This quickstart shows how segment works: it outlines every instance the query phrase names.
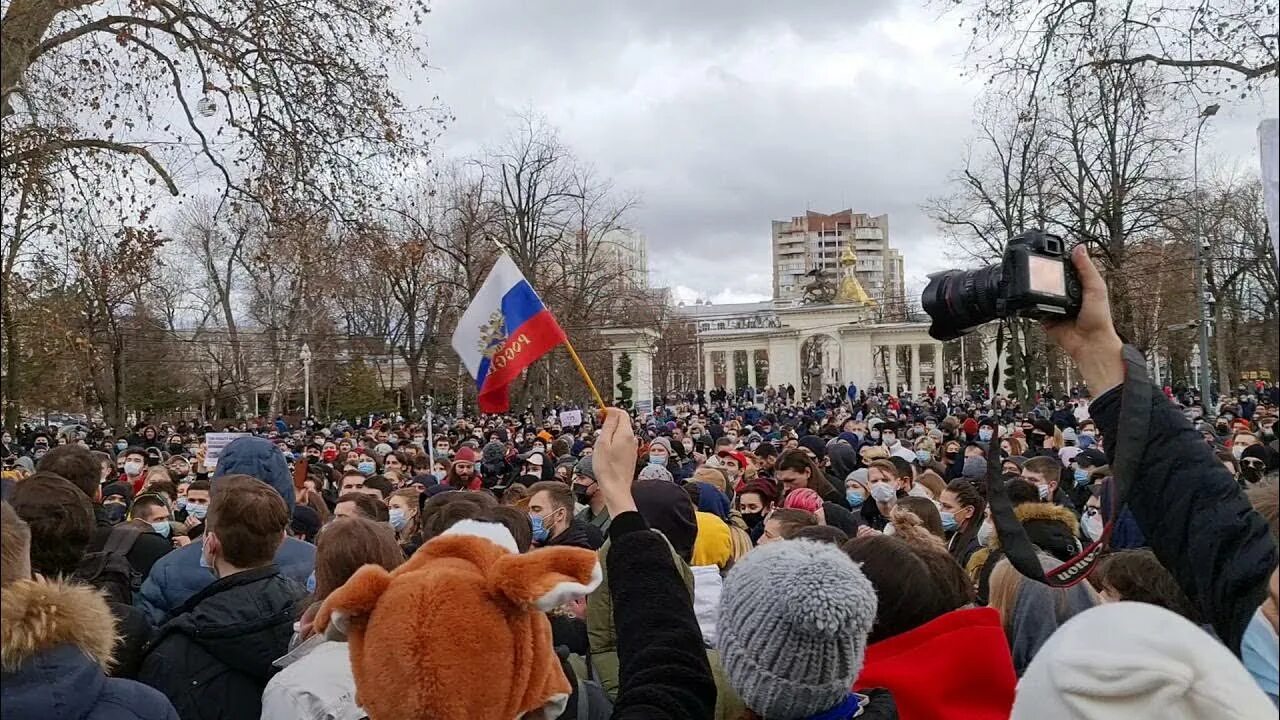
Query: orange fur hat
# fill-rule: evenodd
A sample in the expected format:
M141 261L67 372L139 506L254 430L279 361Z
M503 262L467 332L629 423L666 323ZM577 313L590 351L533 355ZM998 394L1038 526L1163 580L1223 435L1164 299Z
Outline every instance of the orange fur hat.
M552 645L551 627L544 612L598 587L603 576L595 553L579 548L553 547L518 555L514 539L504 526L465 519L424 545L408 561L390 573L377 565L365 565L325 600L316 618L321 632L330 623L347 634L358 702L372 720L471 720L554 719L564 710L571 690Z

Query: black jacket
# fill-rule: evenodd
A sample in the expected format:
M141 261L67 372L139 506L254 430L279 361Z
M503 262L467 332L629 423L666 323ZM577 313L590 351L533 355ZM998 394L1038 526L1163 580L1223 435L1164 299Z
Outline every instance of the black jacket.
M170 617L147 650L138 679L162 691L174 705L183 720L203 720L260 717L261 697L265 685L277 670L271 662L285 654L293 631L292 626L304 588L282 575L274 564L217 580L192 597Z
M1133 479L1127 504L1151 548L1229 649L1238 654L1242 635L1260 605L1266 599L1268 579L1277 566L1277 550L1265 520L1254 511L1238 485L1182 413L1158 389L1153 392L1148 441L1140 462L1141 476ZM1116 438L1119 434L1121 388L1115 388L1103 394L1090 405L1090 413L1105 437ZM1107 443L1108 463L1114 463L1115 445Z
M603 535L598 527L578 519L574 518L567 529L559 534L549 539L542 545L546 547L559 546L577 547L592 550L598 550L603 544Z
M714 716L717 692L689 592L673 561L670 547L660 534L650 532L639 512L626 512L612 520L609 535L611 540L607 568L615 624L619 662L619 688L612 720L705 720Z
M135 572L139 573L144 581L148 577L153 566L159 559L174 549L171 541L153 532L147 531L139 534L134 543L125 557ZM86 552L101 552L115 526L108 525L98 527L94 530Z
M146 647L153 635L153 629L143 611L130 605L109 601L108 605L116 622L116 637L113 653L114 663L109 674L113 677L135 679L138 675Z

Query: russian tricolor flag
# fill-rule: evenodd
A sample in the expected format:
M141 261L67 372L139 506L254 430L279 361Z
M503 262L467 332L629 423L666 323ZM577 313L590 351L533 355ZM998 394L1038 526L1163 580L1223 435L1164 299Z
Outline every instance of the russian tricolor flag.
M498 413L509 410L508 387L523 370L556 346L566 341L566 334L509 256L503 252L461 318L452 338L452 345L470 374L475 378L478 392L478 405L481 412Z

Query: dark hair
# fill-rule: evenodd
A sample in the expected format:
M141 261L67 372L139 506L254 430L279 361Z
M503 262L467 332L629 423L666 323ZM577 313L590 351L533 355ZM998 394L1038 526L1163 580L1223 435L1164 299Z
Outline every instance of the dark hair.
M189 494L192 490L201 491L211 491L211 482L208 480L195 480L189 484L187 490Z
M487 510L487 517L483 516L479 519L486 519L502 524L511 532L520 553L528 552L532 544L532 526L528 513L509 505L500 505Z
M1160 562L1151 550L1143 548L1115 552L1103 557L1090 579L1097 591L1112 590L1119 600L1142 602L1159 606L1181 615L1196 624L1202 623L1194 606L1171 574Z
M945 539L940 513L933 501L927 498L908 496L896 500L896 506L908 511L915 515L920 519L922 527L939 539Z
M371 520L379 520L379 507L380 503L370 495L360 492L353 491L340 495L337 500L337 503L350 502L354 504L357 511L364 517Z
M1039 502L1040 499L1037 487L1033 482L1020 478L1014 478L1006 481L1006 492L1010 500L1013 507L1017 507L1022 504L1030 502Z
M861 564L861 569L874 586L879 600L876 622L868 636L867 643L871 644L912 630L968 603L970 599L960 594L948 583L940 582L931 564L916 550L901 539L887 535L877 534L850 540L842 548L849 557Z
M915 475L911 463L904 459L895 455L890 455L886 460L893 464L896 470L895 477L898 479L903 479L912 480Z
M240 569L259 567L270 563L283 540L283 534L290 522L290 511L280 494L269 485L249 475L234 474L220 477L212 494L206 521L206 532L215 534L221 547L221 553L226 562Z
M406 559L396 540L394 532L388 524L364 518L352 517L336 518L321 530L316 539L315 564L316 589L313 598L317 601L322 601L337 588L343 585L364 564L375 564L392 571Z
M779 527L779 536L784 539L790 539L801 529L806 527L817 526L817 519L815 514L803 510L786 508L777 508L767 518L776 522Z
M800 528L791 535L791 539L807 539L831 544L838 547L842 546L850 538L843 530L829 525L815 525Z
M541 492L547 492L552 507L565 509L569 522L573 520L575 504L573 492L569 486L558 480L551 481L539 481L529 487L528 492L530 498Z
M162 493L172 500L177 498L177 485L171 480L159 480L148 483L144 489L144 493L153 494L158 493Z
M438 494L428 499L421 512L424 543L439 535L460 520L480 518L497 506L496 500L489 493L477 492L451 491Z
M302 503L316 512L322 526L328 523L332 518L331 512L319 490L315 492L308 492L305 501Z
M501 492L500 504L509 506L517 504L526 499L530 496L529 488L522 483L514 482Z
M93 452L77 444L55 445L40 459L36 466L37 471L48 472L64 478L85 493L90 500L96 499L101 486L102 468L101 461L95 457Z
M824 498L836 492L820 467L801 447L780 453L774 469L775 473L782 470L801 472L808 471L809 475L808 488L817 492L819 496Z
M982 495L972 483L964 479L954 479L946 486L945 490L955 494L959 507L973 507L973 513L964 528L957 531L951 543L951 555L958 563L965 554L970 542L975 539L983 521L986 503Z
M95 524L92 506L88 498L79 488L63 478L50 472L38 472L15 486L10 498L14 511L28 524L30 532L30 559L32 571L49 577L72 574L82 558L89 543Z
M140 516L143 509L156 507L163 508L168 513L169 507L162 497L151 493L146 493L134 499L131 511L132 515L136 518Z
M1274 480L1269 480L1258 483L1246 491L1246 495L1254 509L1267 521L1274 541L1280 542L1280 486Z
M381 494L384 501L390 496L394 489L393 485L385 476L379 475L374 475L367 478L364 482L364 487L378 490Z
M1022 469L1024 477L1026 473L1030 472L1042 477L1047 481L1051 481L1059 485L1063 467L1056 457L1038 456L1029 459L1023 464Z

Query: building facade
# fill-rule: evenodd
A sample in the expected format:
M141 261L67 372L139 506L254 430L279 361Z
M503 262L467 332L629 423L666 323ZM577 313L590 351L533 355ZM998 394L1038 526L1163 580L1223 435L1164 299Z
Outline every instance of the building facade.
M901 254L889 245L889 224L887 215L872 216L848 209L828 214L810 211L787 220L772 221L773 297L781 305L799 303L804 297L806 286L813 280L808 274L819 269L832 278L839 274L841 257L849 250L855 255L857 279L870 298L885 309L902 308L905 299L903 261Z

